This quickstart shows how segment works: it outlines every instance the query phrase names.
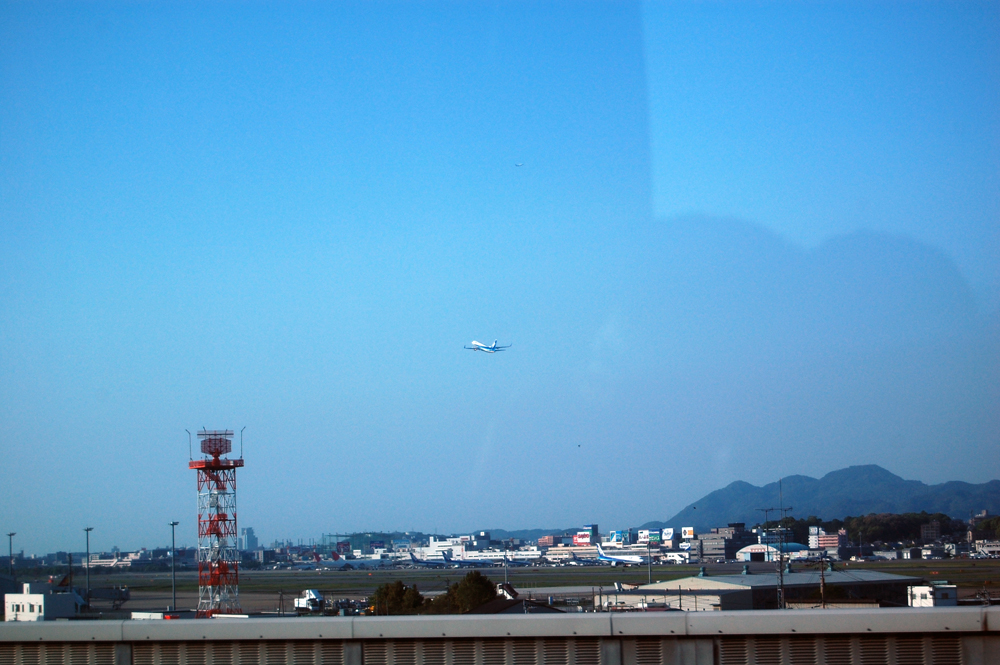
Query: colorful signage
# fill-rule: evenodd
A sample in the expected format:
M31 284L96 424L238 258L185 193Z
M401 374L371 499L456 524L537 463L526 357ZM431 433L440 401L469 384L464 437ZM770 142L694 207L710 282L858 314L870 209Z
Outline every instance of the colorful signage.
M682 538L687 539L693 539L695 536L695 531L693 527L682 527Z

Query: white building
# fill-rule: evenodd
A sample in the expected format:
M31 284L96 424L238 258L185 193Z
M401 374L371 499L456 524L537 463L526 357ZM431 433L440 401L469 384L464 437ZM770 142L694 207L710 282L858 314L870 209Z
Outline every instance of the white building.
M83 604L83 599L74 592L58 593L53 593L49 584L39 584L23 583L23 593L11 593L5 594L5 621L42 621L76 616L79 606Z
M779 558L779 547L769 544L753 544L743 548L737 552L736 556L737 562L743 562L762 561L766 562L777 561ZM798 543L786 543L780 547L781 551L790 558L801 552L808 552L808 548Z
M908 586L907 589L909 606L914 607L957 606L957 601L958 597L956 585L936 584L934 585Z
M754 531L757 535L759 544L771 545L783 542L787 543L793 541L793 535L790 529L786 528L774 528L770 529L755 529Z
M1000 556L1000 541L976 541L975 546L977 554L984 556Z

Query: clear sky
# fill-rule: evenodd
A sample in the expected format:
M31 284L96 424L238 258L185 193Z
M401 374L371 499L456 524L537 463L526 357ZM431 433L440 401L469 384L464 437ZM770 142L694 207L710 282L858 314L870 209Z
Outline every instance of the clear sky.
M157 3L0 4L0 453L0 524L28 553L83 548L83 526L93 526L93 549L164 544L176 519L179 543L195 544L196 500L184 429L246 428L238 519L266 541L364 529L444 531L599 524L606 530L669 517L695 498L739 478L759 485L791 473L819 476L850 464L877 463L909 479L981 482L1000 476L1000 277L1000 7L995 3L822 4L247 4ZM492 356L461 349L473 339L514 345Z

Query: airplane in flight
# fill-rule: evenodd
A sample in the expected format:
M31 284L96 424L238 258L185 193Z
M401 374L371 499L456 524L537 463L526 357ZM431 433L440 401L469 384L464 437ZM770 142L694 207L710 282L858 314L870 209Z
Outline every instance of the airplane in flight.
M597 545L598 561L615 565L636 565L645 563L644 557L633 555L607 555L603 550L600 544Z
M493 353L504 350L511 347L513 345L498 346L498 340L494 340L493 345L487 345L474 340L471 342L472 346L465 346L464 348L468 350L481 351L489 353Z

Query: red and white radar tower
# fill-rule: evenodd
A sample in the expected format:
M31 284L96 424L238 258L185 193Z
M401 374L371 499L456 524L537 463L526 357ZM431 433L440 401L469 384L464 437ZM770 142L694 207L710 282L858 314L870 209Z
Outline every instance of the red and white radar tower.
M196 617L205 618L217 614L241 614L238 593L239 550L237 545L236 468L244 466L243 458L231 459L221 457L231 452L234 432L230 430L203 430L197 433L202 453L206 455L203 459L190 461L189 468L197 470L198 502L198 544L199 600Z

